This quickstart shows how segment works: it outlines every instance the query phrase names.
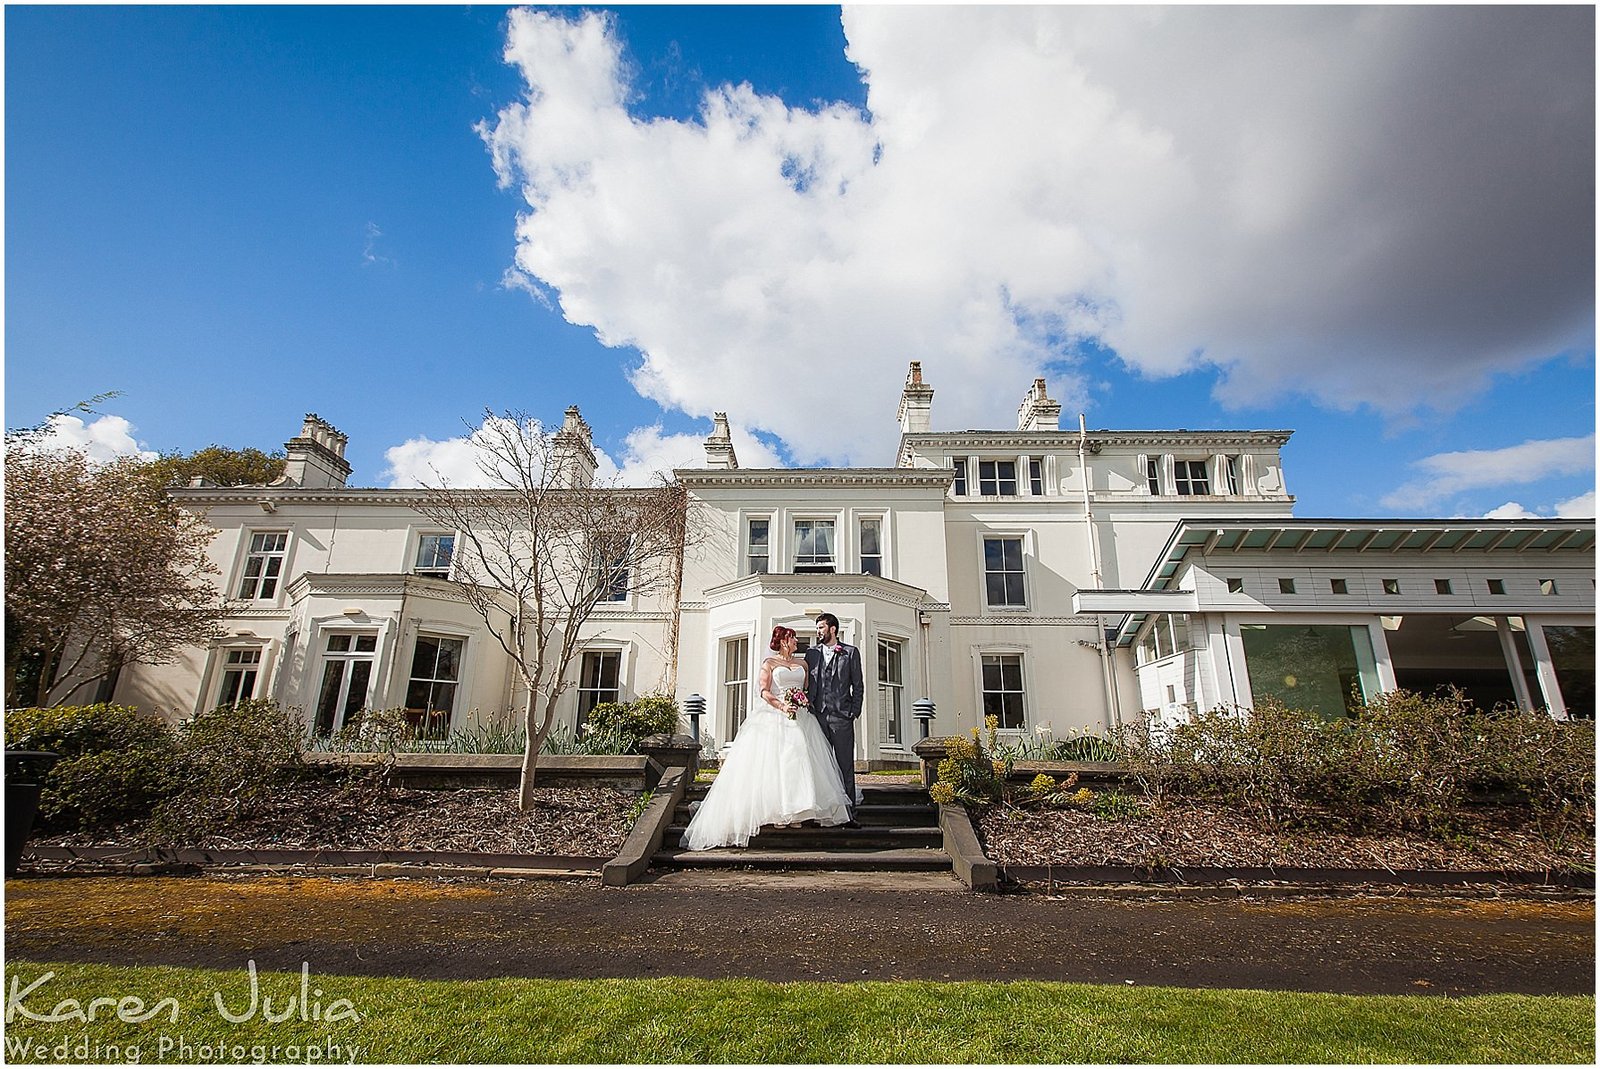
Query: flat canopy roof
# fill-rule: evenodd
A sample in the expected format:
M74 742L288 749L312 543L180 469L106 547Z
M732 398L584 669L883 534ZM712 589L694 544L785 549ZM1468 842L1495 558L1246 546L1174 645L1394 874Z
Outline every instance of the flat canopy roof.
M1550 554L1575 555L1592 552L1597 538L1594 519L1537 519L1533 520L1469 519L1438 520L1299 518L1228 519L1224 520L1181 520L1141 586L1146 591L1167 591L1189 554L1197 550L1202 557L1222 552L1290 554L1301 560L1320 554L1470 553L1493 554ZM1150 612L1129 612L1117 629L1118 645L1127 646Z

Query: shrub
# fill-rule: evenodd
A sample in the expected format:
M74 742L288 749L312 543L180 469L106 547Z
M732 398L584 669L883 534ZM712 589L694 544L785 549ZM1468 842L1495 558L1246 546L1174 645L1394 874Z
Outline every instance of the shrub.
M215 828L251 815L269 796L273 788L296 778L304 749L304 726L299 716L269 700L253 699L203 712L178 728L179 769L176 792L155 808L149 833L158 840L198 837Z
M971 729L970 737L956 736L945 739L946 757L938 764L936 781L930 789L930 796L941 805L959 802L975 806L1004 805L1018 808L1039 805L1084 807L1092 802L1094 793L1077 785L1075 772L1059 783L1051 776L1040 774L1024 787L1009 782L1014 769L1014 749L998 744L998 719L990 716L986 720L987 738L982 737L978 728Z
M1395 690L1364 703L1354 716L1329 720L1267 700L1251 711L1209 710L1169 729L1142 719L1126 726L1115 739L1118 755L1147 798L1159 807L1173 797L1209 798L1231 804L1270 827L1312 819L1384 824L1442 835L1453 834L1469 805L1494 792L1530 806L1541 832L1557 840L1594 823L1594 726L1554 722L1544 713L1507 709L1482 712L1458 690L1447 689L1430 696Z
M627 703L608 702L597 705L590 713L586 730L619 734L634 742L651 735L676 733L679 723L678 705L670 695L651 694L641 696Z
M128 706L100 704L11 710L5 720L7 748L51 751L61 757L44 778L39 810L44 827L50 830L98 829L142 816L179 786L178 747L169 725Z

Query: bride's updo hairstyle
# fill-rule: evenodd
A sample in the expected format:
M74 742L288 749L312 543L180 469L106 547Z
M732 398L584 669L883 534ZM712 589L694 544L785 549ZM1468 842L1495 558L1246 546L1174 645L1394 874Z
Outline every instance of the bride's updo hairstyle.
M777 624L773 629L769 647L774 652L780 651L783 642L796 636L796 630Z

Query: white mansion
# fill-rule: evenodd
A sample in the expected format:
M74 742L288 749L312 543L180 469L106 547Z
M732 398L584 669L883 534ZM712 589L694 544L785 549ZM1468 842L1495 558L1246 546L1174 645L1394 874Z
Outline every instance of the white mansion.
M995 714L1004 729L1099 733L1148 709L1167 717L1217 705L1246 707L1267 694L1338 716L1355 694L1456 683L1484 705L1509 701L1562 716L1594 717L1595 521L1296 519L1280 456L1290 431L1065 431L1040 379L1025 396L1013 431L932 431L932 391L913 362L899 405L900 445L894 468L741 469L721 415L706 445L707 466L673 473L714 530L687 564L677 597L619 589L587 623L564 716L573 725L596 703L661 690L706 698L705 731L726 742L743 720L772 625L785 624L808 636L819 611L838 615L846 641L861 647L870 688L858 741L862 761L904 759L918 736L911 703L926 696L937 705L934 734L962 731ZM220 529L211 550L232 605L223 639L162 666L128 666L116 682L114 698L178 718L243 696L269 697L302 710L313 730L330 732L365 707L439 711L456 728L499 719L521 704L509 663L450 577L457 532L434 527L417 508L417 491L349 488L344 435L309 415L278 481L268 486L177 488L173 497ZM587 427L572 408L563 429L578 483L594 477Z

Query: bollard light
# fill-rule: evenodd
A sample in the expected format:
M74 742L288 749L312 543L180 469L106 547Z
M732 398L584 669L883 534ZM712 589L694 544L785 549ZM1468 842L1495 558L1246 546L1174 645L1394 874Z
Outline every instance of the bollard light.
M921 739L926 740L930 737L931 723L935 715L935 703L926 696L915 700L913 704L914 716L919 720L921 735Z
M689 719L691 735L698 744L700 738L699 720L705 709L706 699L697 693L685 697L684 707Z

